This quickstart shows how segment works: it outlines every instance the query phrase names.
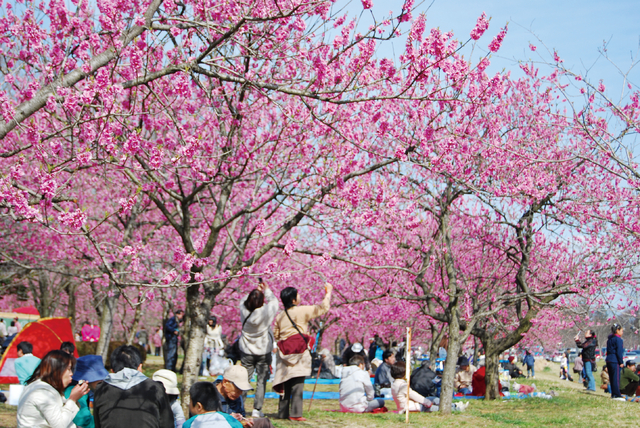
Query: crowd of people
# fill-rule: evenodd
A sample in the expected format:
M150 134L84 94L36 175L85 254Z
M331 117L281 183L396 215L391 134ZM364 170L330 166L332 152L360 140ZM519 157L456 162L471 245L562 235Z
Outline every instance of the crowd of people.
M86 355L76 359L74 343L66 342L40 359L32 354L33 346L28 341L17 344L16 375L25 388L19 400L17 419L19 427L120 427L124 426L180 428L203 427L273 427L272 422L262 412L268 379L273 378L273 390L280 394L277 418L303 422L303 393L305 379L311 376L314 358L314 336L310 335L309 322L330 310L332 286L327 282L321 304L303 305L302 298L295 288L287 287L279 293L283 309L279 313L279 301L267 284L260 280L259 285L240 301L241 333L228 349L237 352L237 364L227 367L218 381L195 383L189 391L189 416L182 409L176 373L180 332L185 312L178 308L169 320L151 336L143 327L136 336L138 346L148 353L153 343L157 354L164 334L165 368L157 371L149 378L143 372L143 359L138 347L127 345L119 346L110 356L108 372L100 355ZM319 377L324 367L332 377L339 377L339 402L341 412L375 413L388 411L384 399L393 399L399 412L433 412L439 410L441 391L441 372L426 363L417 368L408 380L403 344L386 344L377 336L372 339L367 352L361 343L345 344L341 356L341 372L337 373L333 355L325 349L320 352L319 363L315 368ZM637 393L640 377L634 362L623 363L622 327L615 324L608 339L606 364L601 373L604 387L616 401ZM459 355L454 380L454 396L484 396L486 387L484 366L476 367L466 355ZM578 335L574 339L581 353L574 362L574 372L579 373L587 390L595 392L595 381L597 337L593 331L587 330L583 341ZM511 355L501 366L510 379L535 378L535 360L530 350L525 350L519 367L516 355ZM221 331L216 318L211 316L207 323L202 369L206 369L217 351L224 348ZM256 379L255 396L250 416L245 409L245 394L253 389L250 382L255 372ZM564 356L561 374L570 380L568 355ZM453 411L464 411L469 402L459 401L452 405ZM532 386L522 385L522 393ZM89 324L88 334L96 330Z
M19 428L34 427L69 428L102 428L132 426L137 428L154 427L162 428L201 427L242 427L267 428L273 426L267 418L246 418L242 393L252 389L247 370L239 365L228 367L221 380L214 382L197 382L190 390L190 419L186 419L180 404L177 374L171 370L163 369L156 371L150 379L143 374L142 356L138 348L130 345L121 345L110 356L110 373L106 370L101 356L87 355L76 359L74 355L75 347L71 342L64 342L59 350L52 350L43 357L28 375L18 404L17 423ZM21 348L26 349L31 345L22 341Z

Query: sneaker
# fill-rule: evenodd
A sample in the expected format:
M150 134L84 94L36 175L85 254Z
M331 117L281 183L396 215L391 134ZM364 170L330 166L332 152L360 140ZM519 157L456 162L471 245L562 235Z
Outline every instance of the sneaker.
M440 401L441 400L437 397L432 400L432 401L434 405L439 405Z
M252 413L252 417L255 418L263 418L264 416L264 415L260 410L254 409Z
M613 400L618 401L626 401L626 399L622 397L616 397L614 398L613 399Z
M429 408L429 412L438 412L439 410L439 406L437 405L433 405Z

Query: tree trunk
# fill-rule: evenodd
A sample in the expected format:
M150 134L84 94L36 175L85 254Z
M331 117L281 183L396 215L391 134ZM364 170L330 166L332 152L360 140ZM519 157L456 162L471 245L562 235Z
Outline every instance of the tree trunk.
M112 297L108 295L104 298L102 305L102 315L100 321L100 335L97 347L96 354L102 356L103 361L107 361L109 346L112 334L114 316L117 303L120 295L120 291L116 289Z
M473 336L474 345L473 358L473 362L474 366L478 367L478 341L477 337Z
M437 327L434 323L430 325L432 339L431 340L431 344L429 352L429 365L435 372L436 361L439 355L439 347L442 337L444 329L442 329L438 334Z
M460 337L460 326L456 315L455 313L451 316L452 320L449 325L449 341L447 349L447 357L444 366L442 377L440 401L440 412L443 414L450 414L452 410L453 397L454 391L454 381L456 370L456 365L461 346Z
M486 387L485 400L494 400L500 398L499 365L499 358L500 352L496 349L489 347L487 347L485 343L485 362L486 378L485 376Z
M187 288L187 305L189 310L185 311L189 318L190 323L189 338L185 352L183 364L183 379L181 392L182 398L182 406L184 413L188 415L190 398L189 391L192 385L197 381L203 353L205 332L208 316L210 309L204 308L201 304L202 299L199 285L193 285Z
M74 282L70 282L66 289L68 296L67 312L67 316L70 320L72 328L72 332L75 334L78 324L76 318L76 302L77 304L76 292L78 287L78 283Z
M52 312L52 303L51 299L49 279L46 273L42 271L39 271L37 277L37 283L31 281L29 282L35 305L39 312L42 318L50 317Z
M140 304L139 303L136 307L134 314L134 317L131 329L130 328L129 333L127 336L126 341L127 345L131 345L134 341L137 330L142 313Z

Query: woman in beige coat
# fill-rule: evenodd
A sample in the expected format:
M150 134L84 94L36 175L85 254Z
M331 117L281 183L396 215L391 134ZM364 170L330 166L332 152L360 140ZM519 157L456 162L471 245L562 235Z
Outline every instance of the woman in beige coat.
M292 287L287 287L281 291L280 296L285 310L276 316L276 323L273 335L278 342L278 351L276 355L276 371L273 383L273 389L280 394L278 418L304 422L302 415L303 401L304 379L311 374L311 361L310 348L312 339L308 335L308 321L322 315L329 310L331 294L333 286L326 282L325 287L325 295L321 305L300 306L300 298L296 289Z

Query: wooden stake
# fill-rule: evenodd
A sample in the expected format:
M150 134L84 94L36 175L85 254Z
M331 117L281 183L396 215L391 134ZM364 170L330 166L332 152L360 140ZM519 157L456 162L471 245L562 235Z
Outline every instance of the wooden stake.
M407 389L405 415L405 421L408 425L409 421L409 417L410 387L411 363L411 327L407 327L407 338L405 346L406 371Z
M321 371L323 363L323 361L325 357L323 354L321 357L320 366L319 366L313 391L310 401L308 412L310 413L313 400L315 394L318 381Z

